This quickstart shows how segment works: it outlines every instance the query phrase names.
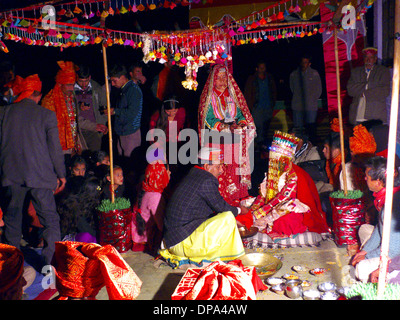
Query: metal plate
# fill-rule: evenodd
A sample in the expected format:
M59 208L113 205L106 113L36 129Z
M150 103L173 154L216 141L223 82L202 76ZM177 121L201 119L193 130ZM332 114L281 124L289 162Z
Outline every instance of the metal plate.
M258 232L258 228L256 227L250 227L250 229L244 228L244 230L239 229L239 231L241 238L247 238L253 236Z
M282 266L282 261L268 253L249 253L239 258L242 262L244 266L254 266L258 275L261 279L266 278L276 273Z

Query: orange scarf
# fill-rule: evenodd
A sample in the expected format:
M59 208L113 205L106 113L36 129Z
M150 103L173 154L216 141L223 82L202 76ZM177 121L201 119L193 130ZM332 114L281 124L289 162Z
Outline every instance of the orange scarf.
M73 106L73 110L68 110L66 99L61 89L61 84L74 84L76 80L76 70L78 69L71 61L58 61L57 63L61 69L57 73L55 80L56 80L56 85L44 98L42 102L42 106L50 110L55 111L57 117L60 141L63 150L78 149L78 145L76 117L76 113L75 106Z
M339 188L340 186L339 179L339 175L341 171L341 153L339 153L335 158L331 159L329 159L326 163L326 169L327 175L329 179L329 183L333 186L335 190ZM334 165L333 169L333 173L330 165Z
M58 124L59 136L61 145L63 150L75 149L77 137L73 135L73 127L71 127L71 121L74 121L76 118L76 112L75 110L69 114L67 106L66 99L61 89L61 84L56 84L54 88L43 98L42 102L42 106L50 110L55 111L57 119Z
M55 253L54 257L56 273L56 287L60 294L59 300L66 300L70 297L75 298L87 298L94 299L102 287L106 286L108 295L110 300L134 300L140 293L142 282L131 268L112 245L101 246L93 243L89 243L66 241L55 243Z

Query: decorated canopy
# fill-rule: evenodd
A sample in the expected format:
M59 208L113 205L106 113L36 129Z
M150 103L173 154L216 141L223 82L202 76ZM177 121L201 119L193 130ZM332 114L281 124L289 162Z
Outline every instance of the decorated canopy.
M97 0L74 1L51 1L47 3L21 8L11 8L0 13L0 39L20 42L30 45L65 48L100 44L128 46L141 49L144 55L143 62L156 61L164 63L170 60L177 65L185 68L186 79L182 84L186 89L196 90L198 68L206 64L223 63L232 60L231 47L250 44L256 44L263 41L275 41L292 38L300 39L323 33L324 43L329 43L333 29L339 25L331 23L338 6L334 0L327 4L316 0L287 0L264 2L257 0L251 2L219 0L221 1L203 0L115 0L109 1ZM163 9L170 10L186 6L190 7L191 28L187 30L140 32L131 32L107 28L107 21L109 17L128 15L133 16L141 12ZM372 0L366 1L354 0L358 24L362 27L349 31L340 27L345 43L350 33L353 40L357 38L359 31L363 29L363 14L372 4ZM333 110L337 107L330 100L329 90L328 95L328 107ZM2 41L0 47L7 53L8 49ZM348 52L343 61L353 57ZM351 51L352 46L350 42L346 50ZM319 21L315 18L319 15L323 20ZM360 35L364 36L366 32L362 31ZM335 91L334 85L330 88ZM345 15L341 14L339 20Z

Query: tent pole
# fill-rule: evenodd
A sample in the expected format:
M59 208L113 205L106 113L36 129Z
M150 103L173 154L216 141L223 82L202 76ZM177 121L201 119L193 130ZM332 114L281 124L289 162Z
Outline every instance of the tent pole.
M336 69L337 91L338 115L339 125L340 139L341 151L342 173L343 177L344 189L344 195L347 195L347 186L346 165L345 160L344 141L343 118L342 118L341 95L340 78L339 65L338 48L337 29L335 26L334 33L334 39L335 61Z
M396 138L398 116L399 100L399 82L400 60L400 41L395 39L394 42L394 59L393 72L392 89L390 118L389 129L388 154L387 163L387 171L386 190L382 236L381 252L380 259L377 298L381 300L385 290L388 261L391 218L392 212L394 179ZM395 7L395 14L394 33L400 32L400 0L396 0Z
M104 41L102 44L103 61L104 67L105 83L107 103L108 126L109 144L109 148L110 168L110 172L111 194L111 202L114 203L115 199L114 189L114 185L113 162L113 148L112 129L111 124L110 101L110 91L108 77L108 73L107 58L106 49L107 45Z

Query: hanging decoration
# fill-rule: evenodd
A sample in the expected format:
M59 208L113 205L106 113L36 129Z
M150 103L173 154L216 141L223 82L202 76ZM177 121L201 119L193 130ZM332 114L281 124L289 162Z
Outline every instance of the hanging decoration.
M283 39L307 37L326 32L331 32L332 26L325 22L298 21L294 22L283 22L286 15L292 12L301 12L299 5L293 6L293 0L282 0L237 21L228 21L223 25L182 31L143 33L138 33L114 30L75 23L73 19L78 15L86 19L94 17L106 17L113 15L145 10L144 1L146 1L147 9L152 10L156 9L157 0L115 0L116 7L104 6L104 1L88 0L58 5L57 16L67 16L73 20L68 22L55 21L52 29L44 29L41 23L46 16L36 14L40 7L31 7L10 12L0 13L0 39L13 41L31 45L51 47L57 47L61 50L67 48L106 43L107 46L118 45L128 46L142 49L145 63L149 61L163 63L170 61L175 65L185 68L186 79L181 85L190 90L196 90L198 68L208 64L222 63L232 60L231 47L247 44L256 44L263 41L278 41ZM34 18L27 18L24 12L33 10ZM170 7L173 1L163 1L162 7ZM6 45L0 41L0 50L8 52ZM361 10L357 18L365 12ZM287 8L288 1L292 4Z
M152 10L159 8L172 9L176 8L178 5L183 6L189 6L194 0L113 0L109 1L103 0L83 0L79 1L75 0L73 1L64 3L52 4L56 11L56 15L60 20L62 17L71 18L76 18L80 16L86 19L89 19L95 17L101 17L105 18L110 15L123 15L131 12L135 13L139 11ZM23 8L11 10L22 14L22 12L39 11L43 8L44 4L38 4Z

